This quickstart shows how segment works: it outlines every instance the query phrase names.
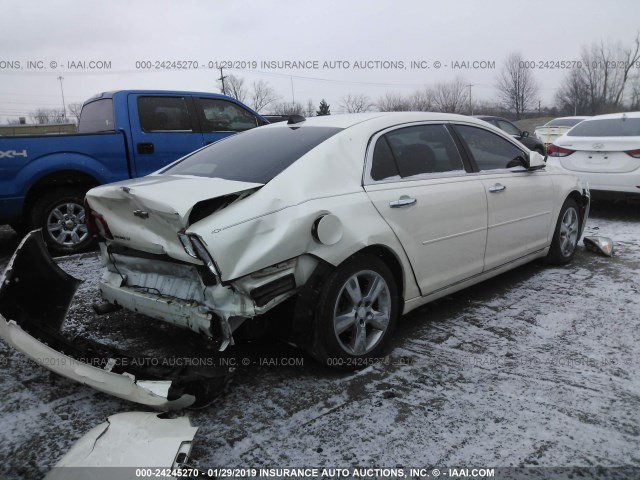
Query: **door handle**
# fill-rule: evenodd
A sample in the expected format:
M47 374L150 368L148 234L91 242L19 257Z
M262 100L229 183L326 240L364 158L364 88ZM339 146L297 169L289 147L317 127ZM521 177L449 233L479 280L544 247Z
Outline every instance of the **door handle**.
M497 193L506 190L506 186L503 185L499 183L497 183L493 186L489 187L489 192L493 193Z
M398 200L392 201L389 204L391 208L399 208L416 204L417 203L417 199L406 196L401 196Z
M152 143L138 143L137 146L137 153L140 154L153 154L154 152L154 144Z

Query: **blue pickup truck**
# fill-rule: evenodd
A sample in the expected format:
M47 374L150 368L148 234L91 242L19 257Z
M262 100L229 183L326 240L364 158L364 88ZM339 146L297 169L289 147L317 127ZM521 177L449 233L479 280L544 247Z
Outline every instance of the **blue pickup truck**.
M268 123L263 117L235 99L221 95L208 93L169 91L138 91L129 90L103 93L84 102L76 134L60 135L0 137L0 224L9 224L18 232L41 228L48 246L53 253L60 254L82 251L92 242L84 222L83 198L87 190L98 185L146 175L192 151L230 135Z

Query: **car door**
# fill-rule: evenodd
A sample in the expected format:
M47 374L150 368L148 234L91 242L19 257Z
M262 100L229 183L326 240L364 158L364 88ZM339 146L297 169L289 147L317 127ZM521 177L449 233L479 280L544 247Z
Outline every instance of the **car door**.
M484 128L476 126L457 124L455 128L473 162L486 193L488 209L488 227L486 249L484 262L486 271L542 249L548 245L553 206L553 182L544 170L527 171L523 166L511 166L511 162L518 157L525 158L528 153L506 138Z
M482 182L466 171L459 151L447 128L441 124L423 124L395 128L378 133L372 140L368 151L364 187L372 202L398 238L410 261L422 295L433 293L450 285L482 272L486 240L487 216L487 201Z
M142 176L153 172L181 157L203 146L203 137L199 129L195 111L191 97L187 96L163 95L154 94L144 95L131 94L128 98L129 108L131 115L131 127L134 150L133 154L136 176Z
M234 134L257 127L261 123L258 119L252 112L229 100L216 98L199 97L195 97L195 103L205 144L209 144Z

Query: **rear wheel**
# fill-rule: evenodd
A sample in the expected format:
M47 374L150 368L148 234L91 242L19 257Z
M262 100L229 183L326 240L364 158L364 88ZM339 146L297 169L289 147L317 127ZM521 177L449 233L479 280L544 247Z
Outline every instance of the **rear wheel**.
M81 188L66 188L47 192L34 203L31 212L31 228L42 228L43 236L50 251L55 254L69 254L81 252L91 244L92 238L88 231L85 221L84 200L85 190Z
M315 321L315 341L311 354L323 363L344 368L364 366L368 363L363 360L372 359L380 354L390 339L396 323L398 312L398 301L397 288L392 273L382 260L372 255L361 255L348 261L332 273L327 280L320 295Z
M571 261L575 253L579 237L581 220L578 205L572 198L567 198L564 203L559 216L550 249L546 259L548 263L559 265L565 265Z

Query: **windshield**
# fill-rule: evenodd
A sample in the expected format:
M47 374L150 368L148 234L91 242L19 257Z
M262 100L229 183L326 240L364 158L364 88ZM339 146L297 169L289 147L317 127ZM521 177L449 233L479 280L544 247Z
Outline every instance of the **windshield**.
M560 118L549 121L545 126L555 127L560 126L569 127L574 126L583 121L585 118Z
M627 118L606 119L586 121L582 122L567 133L568 136L593 137L597 137L640 136L640 118Z
M226 138L188 156L159 173L175 175L190 175L264 184L268 182L309 151L341 130L333 127L302 127L289 128L257 128Z

